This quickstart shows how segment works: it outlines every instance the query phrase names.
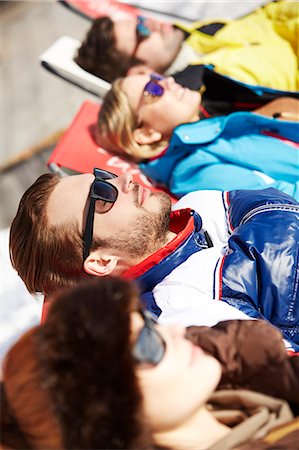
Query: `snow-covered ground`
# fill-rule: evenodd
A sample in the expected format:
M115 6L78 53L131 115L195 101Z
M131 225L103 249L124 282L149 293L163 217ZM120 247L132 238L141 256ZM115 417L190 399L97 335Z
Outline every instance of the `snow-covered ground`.
M41 315L42 299L38 299L30 295L26 289L25 285L12 267L10 262L8 246L9 238L9 229L2 229L0 232L0 271L1 275L0 282L1 289L0 310L1 325L0 334L0 360L2 361L4 355L8 349L18 338L22 333L32 326L39 323Z

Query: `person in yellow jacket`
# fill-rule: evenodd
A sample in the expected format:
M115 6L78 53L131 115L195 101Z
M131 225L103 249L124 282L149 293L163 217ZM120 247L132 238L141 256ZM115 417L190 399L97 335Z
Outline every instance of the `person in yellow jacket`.
M201 31L202 22L193 23L191 30L184 26L184 30L191 32L186 41L195 51L204 55L198 59L194 58L192 64L212 64L217 72L231 77L248 84L264 86L281 90L298 91L298 36L299 2L275 2L268 5L241 19L232 21L224 21L225 25L212 36Z
M298 13L299 3L290 1L272 2L237 20L199 21L190 25L172 25L141 17L114 22L106 16L95 20L78 52L76 62L84 69L111 82L118 77L138 73L160 72L168 75L181 70L191 64L213 65L215 71L247 84L263 86L284 91L298 91Z

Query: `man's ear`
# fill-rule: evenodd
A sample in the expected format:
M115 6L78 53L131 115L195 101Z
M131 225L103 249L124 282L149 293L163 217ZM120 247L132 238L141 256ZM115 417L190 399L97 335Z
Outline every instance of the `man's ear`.
M152 144L161 141L162 138L162 134L156 130L152 128L148 128L144 126L143 126L139 128L136 128L133 132L134 137L137 144Z
M86 273L95 276L106 276L112 274L118 263L119 258L118 257L106 254L102 254L98 251L93 251L95 252L91 252L84 262L83 266Z
M146 75L154 72L156 71L149 66L141 64L138 64L128 69L127 74L128 76L133 75Z

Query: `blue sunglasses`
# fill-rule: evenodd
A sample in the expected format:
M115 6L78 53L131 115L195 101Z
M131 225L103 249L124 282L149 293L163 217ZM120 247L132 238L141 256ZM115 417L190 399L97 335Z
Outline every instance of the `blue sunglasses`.
M137 37L138 38L144 39L150 36L151 32L151 31L146 24L146 20L147 20L145 17L140 15L140 16L137 17L136 31Z
M164 88L158 82L162 80L166 78L165 77L161 75L156 73L152 73L150 76L150 80L145 86L143 92L143 96L145 97L149 96L154 98L155 97L161 97L164 93Z
M136 29L136 44L131 57L135 57L135 55L141 42L150 36L151 32L151 31L146 24L146 18L142 16L138 16L137 18Z

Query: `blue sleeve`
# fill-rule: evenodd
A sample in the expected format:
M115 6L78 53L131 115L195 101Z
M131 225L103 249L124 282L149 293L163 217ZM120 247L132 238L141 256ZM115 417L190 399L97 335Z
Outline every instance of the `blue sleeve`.
M294 205L298 206L298 202L291 196L272 187L267 186L267 188L259 190L235 190L225 193L224 194L224 202L226 206L226 214L230 229L232 230L239 226L244 217L255 209L260 208L264 206L268 207L272 205L276 207L282 205ZM262 227L263 223L261 223Z
M299 348L299 303L298 268L299 218L298 206L294 203L294 208L292 202L287 209L283 203L277 210L275 203L273 209L269 208L251 216L246 223L238 226L234 231L228 242L228 249L223 261L221 282L220 297L224 301L253 317L263 316L274 325L278 327L286 338ZM265 193L269 192L275 194L275 190L268 189Z
M277 180L270 184L266 183L263 178L250 169L231 164L216 163L199 168L193 166L183 170L180 165L173 173L169 187L171 192L175 195L180 197L190 192L198 190L215 190L228 191L242 189L264 189L270 187L275 188L291 196L299 202L299 182L293 183Z
M228 191L238 189L262 189L268 186L263 179L253 171L233 164L215 163L200 168L196 165L194 165L187 167L183 164L181 164L176 168L170 181L170 191L177 196L182 196L190 192L197 190L215 190Z

